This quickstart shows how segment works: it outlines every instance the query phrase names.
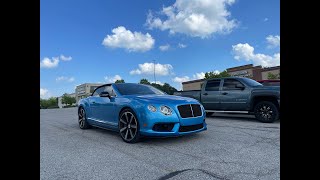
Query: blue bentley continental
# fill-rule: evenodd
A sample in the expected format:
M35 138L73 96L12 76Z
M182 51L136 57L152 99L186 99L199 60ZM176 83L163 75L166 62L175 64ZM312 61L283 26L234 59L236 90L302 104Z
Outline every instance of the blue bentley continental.
M149 85L130 83L115 83L113 84L107 84L97 87L91 96L80 100L78 104L78 122L81 129L87 129L92 126L119 132L120 135L123 140L128 143L134 143L139 141L140 137L145 136L159 137L172 136L177 136L200 132L206 130L207 126L205 120L206 115L204 107L196 100L191 98L178 96L169 95Z

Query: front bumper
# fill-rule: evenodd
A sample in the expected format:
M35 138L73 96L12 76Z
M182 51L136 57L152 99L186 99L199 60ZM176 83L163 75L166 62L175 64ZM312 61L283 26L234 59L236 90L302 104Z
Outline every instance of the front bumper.
M146 129L140 130L140 134L144 136L148 136L167 137L181 136L184 135L196 133L207 130L207 125L204 121L203 123L203 127L200 129L195 130L191 131L183 132L179 132L180 126L181 126L180 123L175 123L174 126L171 131L167 132L153 131L155 130L150 129Z

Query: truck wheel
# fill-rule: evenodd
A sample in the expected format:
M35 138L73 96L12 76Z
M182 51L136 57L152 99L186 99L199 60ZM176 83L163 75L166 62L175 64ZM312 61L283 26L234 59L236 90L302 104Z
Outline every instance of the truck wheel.
M262 101L258 103L257 103L254 108L255 117L261 122L266 123L271 123L279 119L279 110L274 103L273 103L269 101Z
M211 117L214 113L215 112L206 112L206 117Z

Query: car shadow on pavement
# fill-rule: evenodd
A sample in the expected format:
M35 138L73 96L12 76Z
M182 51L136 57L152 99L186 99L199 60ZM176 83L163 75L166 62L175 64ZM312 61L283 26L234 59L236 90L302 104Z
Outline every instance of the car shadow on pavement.
M261 123L262 123L257 120L254 115L243 114L231 113L216 113L218 114L214 114L211 116L206 118L206 120L215 120L213 119L223 120L240 121L252 122ZM279 123L280 121L280 119L274 122L275 123Z
M191 141L196 141L199 139L201 139L201 132L198 133L185 135L181 136L167 137L150 137L142 136L140 140L139 144L144 144L144 143L148 144L153 143L176 143L182 142L187 143ZM91 127L90 131L91 130L95 131L97 133L101 133L105 136L111 135L108 137L112 136L112 138L119 139L121 142L122 140L118 132L106 129L104 129L96 127ZM123 143L125 143L124 141Z

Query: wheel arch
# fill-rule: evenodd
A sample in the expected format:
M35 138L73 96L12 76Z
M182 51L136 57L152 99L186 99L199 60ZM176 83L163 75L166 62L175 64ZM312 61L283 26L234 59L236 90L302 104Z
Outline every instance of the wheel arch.
M279 104L277 100L278 98L275 96L265 96L261 95L263 96L254 96L252 99L251 104L250 111L253 111L255 106L256 106L256 104L262 101L266 101L274 103L279 110L280 108Z

